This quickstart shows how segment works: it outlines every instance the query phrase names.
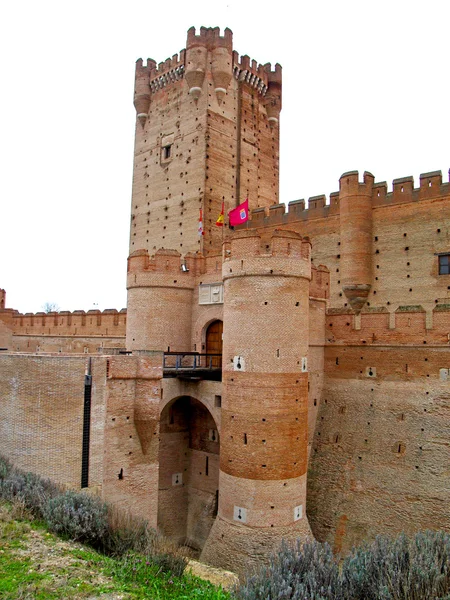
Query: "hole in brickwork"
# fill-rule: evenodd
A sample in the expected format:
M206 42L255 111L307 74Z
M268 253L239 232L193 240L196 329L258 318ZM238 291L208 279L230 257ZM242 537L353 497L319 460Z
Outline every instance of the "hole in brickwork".
M392 447L392 452L396 453L394 454L402 455L405 453L406 449L406 447L404 443L400 441L397 441Z

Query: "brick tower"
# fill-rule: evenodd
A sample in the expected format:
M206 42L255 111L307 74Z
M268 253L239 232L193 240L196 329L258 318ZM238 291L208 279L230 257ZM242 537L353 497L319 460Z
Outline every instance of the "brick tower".
M144 66L142 59L137 60L134 101L137 115L136 124L130 243L130 254L138 250L147 250L150 255L160 248L176 249L181 253L201 251L205 255L221 252L222 229L214 226L224 201L226 212L247 198L251 209L268 206L278 202L279 168L279 115L281 108L281 67L277 64L273 71L270 64L259 65L247 56L240 57L232 48L232 32L226 28L222 37L219 28L201 28L198 36L193 27L188 31L186 49L159 64L149 59ZM204 236L197 235L200 209L203 213Z
M340 181L340 191L339 195L340 209L340 223L341 245L343 290L354 312L359 313L366 302L372 285L372 193L374 181L374 175L365 171L363 184L359 182L357 170L342 174Z
M309 283L311 278L310 241L293 232L275 230L270 243L261 247L261 239L255 231L248 230L234 234L228 256L223 263L224 297L223 381L219 503L218 514L202 554L204 560L239 572L249 557L256 561L268 555L279 543L281 538L296 538L310 534L306 511L307 431L308 383L307 360L309 336Z

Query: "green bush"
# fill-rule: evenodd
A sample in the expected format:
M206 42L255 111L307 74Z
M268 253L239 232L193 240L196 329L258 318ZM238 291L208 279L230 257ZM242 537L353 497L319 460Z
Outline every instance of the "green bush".
M44 517L50 529L56 533L77 541L89 544L95 548L102 548L104 538L108 531L108 524L107 505L98 498L84 493L79 493L68 491L63 494L49 500L44 509Z
M345 558L334 557L329 546L315 542L288 544L283 542L278 553L272 556L268 566L260 568L256 575L250 576L236 591L236 596L241 600L329 600L333 599L346 600L450 600L450 535L443 532L424 531L410 538L403 534L393 540L384 536L378 536L374 542L355 549Z

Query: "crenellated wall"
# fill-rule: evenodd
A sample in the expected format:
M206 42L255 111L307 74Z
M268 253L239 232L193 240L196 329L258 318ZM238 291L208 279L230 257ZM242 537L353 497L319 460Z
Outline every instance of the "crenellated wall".
M391 314L386 308L366 309L357 316L351 309L330 309L326 317L325 338L324 386L317 417L309 465L308 484L308 514L313 532L318 539L330 542L337 551L346 551L363 539L373 539L378 533L393 534L403 531L410 533L426 528L450 530L447 507L449 497L446 482L448 467L448 439L450 432L450 396L448 392L450 335L450 304L435 305L431 321L422 306L404 305Z
M53 352L76 353L96 353L101 348L125 347L126 316L127 312L124 308L120 312L115 309L107 309L103 311L95 310L86 311L82 310L73 311L27 313L23 314L13 309L0 309L0 340L4 340L0 346L10 351L21 352Z
M450 254L450 182L443 182L440 171L421 174L417 189L411 176L393 180L392 192L369 172L350 171L341 175L338 192L309 198L307 210L303 199L279 205L279 123L282 100L282 66L263 65L233 50L232 31L204 27L187 31L186 48L161 63L136 61L135 90L136 126L127 285L127 309L23 314L6 307L6 291L0 288L0 434L3 452L19 465L75 488L87 485L101 491L103 497L140 515L173 539L203 553L204 560L242 572L245 561L260 562L284 538L313 535L343 551L379 533L411 532L426 528L450 530L448 474L450 427L450 273L439 257ZM165 366L164 351L206 353L209 324L214 336L214 348L220 347L220 325L223 321L222 383L218 370L207 379L187 371L178 377ZM225 214L248 197L252 220L234 232L214 225L223 208Z
M370 187L371 209L362 214L359 203L366 195L361 192L365 188L357 172L345 173L340 180L341 191L331 194L328 205L325 196L317 196L309 199L309 207L305 211L305 202L301 200L289 203L287 213L283 204L253 211L251 220L243 227L254 228L266 239L275 228L286 227L310 238L313 246L312 257L313 264L325 264L330 271L330 307L345 308L356 302L358 310L368 307L385 307L392 313L401 305L422 305L430 319L434 306L450 302L450 275L438 275L438 254L450 252L450 182L443 183L441 171L421 174L419 187L414 189L412 177L393 180L393 191L388 193L386 183L373 183ZM346 212L343 216L340 204L346 197ZM364 241L361 237L362 226L366 228ZM348 298L349 288L353 289L353 297ZM345 274L349 267L354 270L351 275ZM345 279L349 277L359 279L352 282ZM353 189L349 196L345 189ZM359 293L364 286L364 296Z
M308 199L308 208L305 208L306 203L303 199L289 202L287 212L285 204L273 205L269 207L256 209L251 211L250 220L240 228L278 227L282 225L290 225L298 221L312 220L335 216L340 214L340 201L339 192L332 192L329 197L329 202L326 195L313 196ZM442 182L442 171L427 172L420 175L420 184L419 188L414 188L414 180L412 176L394 179L392 192L387 192L387 182L374 182L371 195L373 207L388 206L438 198L447 198L450 194L450 182ZM342 178L350 175L354 178L360 177L357 171L343 174Z

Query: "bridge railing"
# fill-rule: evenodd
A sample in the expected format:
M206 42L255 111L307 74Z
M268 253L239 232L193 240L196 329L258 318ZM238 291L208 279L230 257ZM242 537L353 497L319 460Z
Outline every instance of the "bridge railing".
M177 371L210 370L220 370L222 366L222 354L203 354L195 352L185 352L181 353L177 352L164 352L163 361L163 369L168 371L171 370Z

